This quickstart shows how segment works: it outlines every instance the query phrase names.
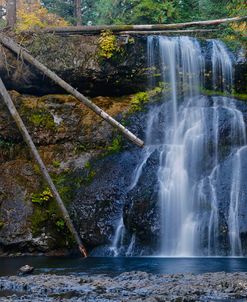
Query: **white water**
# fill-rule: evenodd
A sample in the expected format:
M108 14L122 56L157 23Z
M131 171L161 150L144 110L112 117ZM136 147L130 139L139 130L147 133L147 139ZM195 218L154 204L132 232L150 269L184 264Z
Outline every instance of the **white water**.
M242 113L237 109L233 100L225 97L214 97L210 99L200 95L199 91L204 82L203 76L205 63L203 52L197 40L187 37L174 38L162 37L148 37L148 66L152 73L157 67L161 68L163 81L167 87L164 96L164 103L155 107L149 112L146 130L146 145L139 163L132 176L132 182L128 190L133 190L137 185L148 159L155 150L159 155L159 167L157 171L157 178L159 185L159 201L161 215L160 228L160 249L159 254L163 256L216 256L221 255L242 256L242 248L239 223L239 210L242 199L241 190L242 183L241 168L242 154L246 144L246 134L245 125ZM221 240L222 224L220 214L220 196L218 196L218 188L220 181L220 169L222 153L222 138L225 134L221 134L222 120L226 122L232 141L228 146L232 164L231 181L228 185L229 195L225 201L228 206L225 230L229 242L223 246ZM212 39L211 46L212 86L225 92L231 92L232 88L234 71L232 59L222 42ZM124 226L121 218L113 240L114 255L118 255L119 247L123 237ZM132 255L135 248L136 234L132 235L126 255ZM164 128L160 129L160 120L162 116L164 123ZM154 86L155 81L152 77L149 82L150 87Z

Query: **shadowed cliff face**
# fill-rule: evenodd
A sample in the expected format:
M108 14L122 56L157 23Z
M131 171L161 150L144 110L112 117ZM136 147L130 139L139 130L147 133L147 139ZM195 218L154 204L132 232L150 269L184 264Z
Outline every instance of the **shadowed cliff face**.
M94 96L103 95L124 95L138 91L144 90L146 82L146 60L145 56L146 46L145 39L138 39L122 37L117 38L115 44L111 45L103 44L103 53L102 46L99 41L100 36L72 36L64 37L48 34L46 35L35 35L22 38L21 43L31 54L66 81L85 94ZM0 67L0 73L9 89L14 89L20 92L32 94L65 93L62 89L45 77L32 67L25 64L21 59L17 62L15 56L6 49L2 47L0 56L1 60Z
M101 157L112 152L117 148L114 144L114 137L119 137L108 124L71 96L61 95L50 95L41 97L25 96L12 90L11 95L42 157L47 165L53 179L63 199L68 207L74 199L74 194L79 187L89 186L96 174L89 161L93 158ZM0 238L0 253L45 252L61 249L67 249L73 247L73 242L53 199L48 197L47 201L42 199L46 195L47 186L43 181L38 168L30 156L29 152L4 104L0 101ZM120 117L130 109L132 96L119 98L99 97L92 100L113 116ZM95 217L93 216L85 231L88 234ZM107 205L99 205L100 211Z
M150 74L147 68L147 44L146 37L136 37L121 36L115 37L115 43L109 45L108 40L98 35L92 36L58 36L50 34L36 34L22 37L15 37L32 55L70 84L86 95L96 96L103 95L125 95L145 90L147 81ZM0 74L8 88L16 90L22 93L41 95L53 93L64 93L63 90L35 69L22 61L21 56L17 62L15 55L5 48L1 46L0 59ZM246 80L246 54L242 50L237 52L237 57L235 85L236 91L240 93L246 93L246 85L244 84ZM206 87L210 90L210 74L206 74ZM159 82L162 71L156 69L155 76ZM210 61L206 64L210 65Z

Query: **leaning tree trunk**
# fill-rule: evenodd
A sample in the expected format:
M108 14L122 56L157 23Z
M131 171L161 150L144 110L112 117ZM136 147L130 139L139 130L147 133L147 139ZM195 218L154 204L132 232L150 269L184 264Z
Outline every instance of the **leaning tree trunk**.
M87 257L87 252L84 246L78 233L75 228L66 208L53 182L43 161L41 158L37 149L33 142L31 137L20 116L8 92L5 87L5 86L0 77L0 94L5 103L9 110L18 127L34 158L40 169L42 175L44 179L47 183L60 210L62 214L68 228L71 232L78 245L80 251L84 257Z
M15 26L16 22L16 0L7 0L7 26L8 26L12 28Z

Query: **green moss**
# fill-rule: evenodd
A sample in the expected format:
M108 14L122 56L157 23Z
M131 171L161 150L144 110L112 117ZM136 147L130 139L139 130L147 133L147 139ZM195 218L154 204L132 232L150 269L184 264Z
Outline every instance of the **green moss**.
M117 153L121 151L123 146L123 139L121 135L119 135L113 139L111 145L107 146L106 151L107 151L107 155Z
M59 168L61 164L59 161L54 160L52 163L52 166L55 168Z
M238 99L240 100L247 101L247 94L241 93L243 94L238 93L234 93L233 96Z
M0 231L4 226L4 222L0 220Z
M145 104L149 102L149 100L155 100L156 97L161 95L161 94L165 88L163 84L163 86L160 85L151 90L143 92L140 92L134 95L131 100L131 106L129 112L130 114L143 110Z
M135 94L132 99L131 102L131 107L130 111L131 113L139 111L142 109L144 104L148 102L149 98L148 92L138 92L140 93Z
M87 162L84 167L86 174L84 178L82 180L83 183L86 184L84 183L88 184L92 183L93 180L96 174L96 172L93 168L90 162Z
M46 202L50 201L53 197L53 196L49 188L45 188L47 189L44 189L44 191L40 193L34 194L31 195L31 200L33 203L37 203L41 205Z
M220 91L211 90L205 89L201 89L201 93L208 96L214 96L214 95L230 97L236 98L240 100L247 101L247 94L242 93L241 95L241 93L237 93L233 91L233 93L231 93L231 94Z
M38 236L44 232L44 227L56 240L56 248L63 247L69 247L73 246L74 242L73 238L71 234L66 225L61 213L60 212L54 199L52 198L47 202L42 204L36 203L34 207L34 212L30 219L32 232L33 236Z
M40 127L50 129L55 128L55 126L56 126L52 115L43 109L38 109L36 110L32 110L30 117L29 115L28 118L29 122L33 124L36 127Z
M75 152L78 153L85 152L89 149L87 145L85 144L78 143L75 149Z
M39 232L39 230L49 222L56 226L56 220L62 219L62 215L52 194L49 188L45 188L40 192L31 194L31 200L34 205L34 212L31 219L33 231L35 232ZM51 175L54 183L62 199L65 204L69 204L71 200L74 189L73 183L75 179L71 179L68 172L63 172L65 173Z
M37 236L41 234L42 232L42 228L46 226L47 225L47 221L49 221L49 217L46 210L43 208L39 207L35 207L32 215L30 219L31 223L32 234L35 236Z
M41 175L41 173L40 169L38 165L34 163L33 165L33 169L34 171L37 175Z
M6 20L1 18L0 21L0 29L6 28L7 26L7 21Z
M56 221L56 225L58 229L58 230L62 230L63 231L64 230L66 226L65 221L61 218Z
M53 34L37 34L34 39L30 40L30 39L25 40L27 41L23 41L25 47L27 47L31 53L35 56L40 56L41 54L52 55L54 51L54 49L59 50L60 48L60 41L59 37Z

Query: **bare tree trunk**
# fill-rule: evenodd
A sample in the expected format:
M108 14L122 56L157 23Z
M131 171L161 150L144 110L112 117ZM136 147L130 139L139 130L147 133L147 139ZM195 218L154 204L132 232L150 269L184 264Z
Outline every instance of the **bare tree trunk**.
M118 33L121 35L159 35L166 34L164 35L185 34L204 34L216 32L219 32L219 29L196 29L192 30L172 30L154 31L123 31Z
M80 26L82 22L81 9L81 0L74 0L75 13L76 23L77 26Z
M73 26L56 28L46 28L41 31L43 32L61 34L67 33L68 34L98 34L105 30L109 30L115 33L126 31L158 31L183 29L193 27L199 27L216 26L221 24L225 24L233 22L239 22L247 20L247 16L239 17L222 19L214 20L202 21L182 23L168 24L161 24L139 25L113 25L91 26L76 26L78 27Z
M17 54L22 56L25 60L34 66L55 82L56 84L60 86L70 94L74 96L98 115L120 131L131 141L140 147L144 147L144 142L137 137L131 132L121 124L84 96L66 82L45 66L33 57L11 39L6 37L1 34L0 37L0 42L5 46Z
M16 23L16 0L7 0L7 26L12 27L10 28L14 28L14 27Z
M83 256L87 256L86 250L82 243L81 239L76 230L71 220L67 210L47 170L45 165L40 156L36 147L33 142L31 137L20 116L9 94L5 87L5 86L0 77L0 93L13 118L15 121L25 141L29 147L32 154L40 169L42 175L44 179L47 183L54 197L66 223L68 227L76 241L78 245L79 249Z

